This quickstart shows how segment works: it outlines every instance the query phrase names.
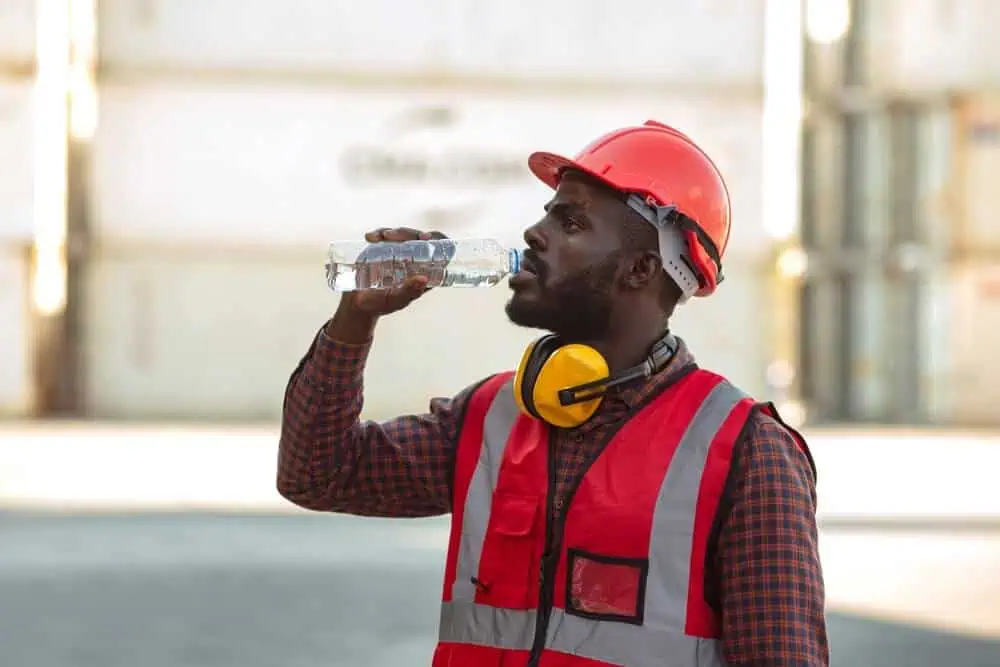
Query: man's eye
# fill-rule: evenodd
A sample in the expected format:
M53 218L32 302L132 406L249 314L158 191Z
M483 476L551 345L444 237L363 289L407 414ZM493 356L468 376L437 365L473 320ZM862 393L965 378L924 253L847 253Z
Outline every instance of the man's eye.
M572 216L567 216L563 222L563 226L568 229L581 229L583 225L582 221Z

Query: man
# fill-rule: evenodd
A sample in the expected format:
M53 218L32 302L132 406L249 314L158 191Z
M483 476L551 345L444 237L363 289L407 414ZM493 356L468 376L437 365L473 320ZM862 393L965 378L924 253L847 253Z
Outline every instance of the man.
M398 289L347 293L294 374L287 389L279 458L278 489L285 498L305 508L370 516L415 517L452 513L439 636L433 667L524 666L558 667L819 666L828 665L823 583L817 547L815 470L804 440L780 421L771 404L757 404L718 375L697 368L687 346L667 329L674 307L693 296L710 296L722 279L721 262L729 237L729 198L716 166L687 136L653 121L599 137L572 160L541 152L529 157L529 168L555 192L540 220L526 230L523 267L509 280L513 294L505 310L514 324L553 332L528 349L516 373L502 373L466 388L452 399L433 399L428 413L377 423L360 421L363 368L377 320L422 296L427 282L415 275ZM431 238L432 234L403 229L369 232L367 241Z

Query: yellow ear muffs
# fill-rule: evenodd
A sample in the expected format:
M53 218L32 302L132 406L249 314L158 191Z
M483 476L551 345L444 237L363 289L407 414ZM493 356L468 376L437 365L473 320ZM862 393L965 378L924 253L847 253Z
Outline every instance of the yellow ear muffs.
M600 406L603 399L603 392L599 386L585 395L594 397L586 400L574 400L573 392L566 391L581 385L597 383L609 377L609 369L606 361L600 353L590 346L579 344L562 345L558 338L550 334L541 338L526 349L515 376L513 388L516 402L522 411L555 427L570 428L580 425L590 419Z

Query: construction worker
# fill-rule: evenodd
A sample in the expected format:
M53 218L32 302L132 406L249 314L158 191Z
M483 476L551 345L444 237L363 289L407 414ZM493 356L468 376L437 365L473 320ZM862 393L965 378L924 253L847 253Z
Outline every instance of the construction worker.
M406 307L426 291L426 280L414 275L397 289L347 292L289 381L285 398L277 483L281 495L303 508L368 516L419 517L452 513L435 667L533 666L566 667L827 666L828 661L823 582L817 546L815 469L805 440L781 421L772 404L756 402L722 377L697 367L688 346L667 327L675 306L717 290L730 231L730 203L724 180L713 162L689 137L651 121L604 134L572 160L549 153L532 153L527 165L554 193L541 219L526 229L523 267L510 280L512 296L505 309L513 324L549 331L528 347L516 370L478 381L450 399L432 399L427 413L377 423L360 421L363 370L377 319ZM368 242L433 238L433 234L406 229L380 229L366 235Z

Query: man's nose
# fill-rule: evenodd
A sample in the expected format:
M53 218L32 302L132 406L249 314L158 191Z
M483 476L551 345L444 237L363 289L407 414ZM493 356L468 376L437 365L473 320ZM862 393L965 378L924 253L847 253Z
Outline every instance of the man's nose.
M525 229L523 236L526 245L537 252L541 252L545 250L546 246L546 240L544 235L541 230L541 223L536 223Z

